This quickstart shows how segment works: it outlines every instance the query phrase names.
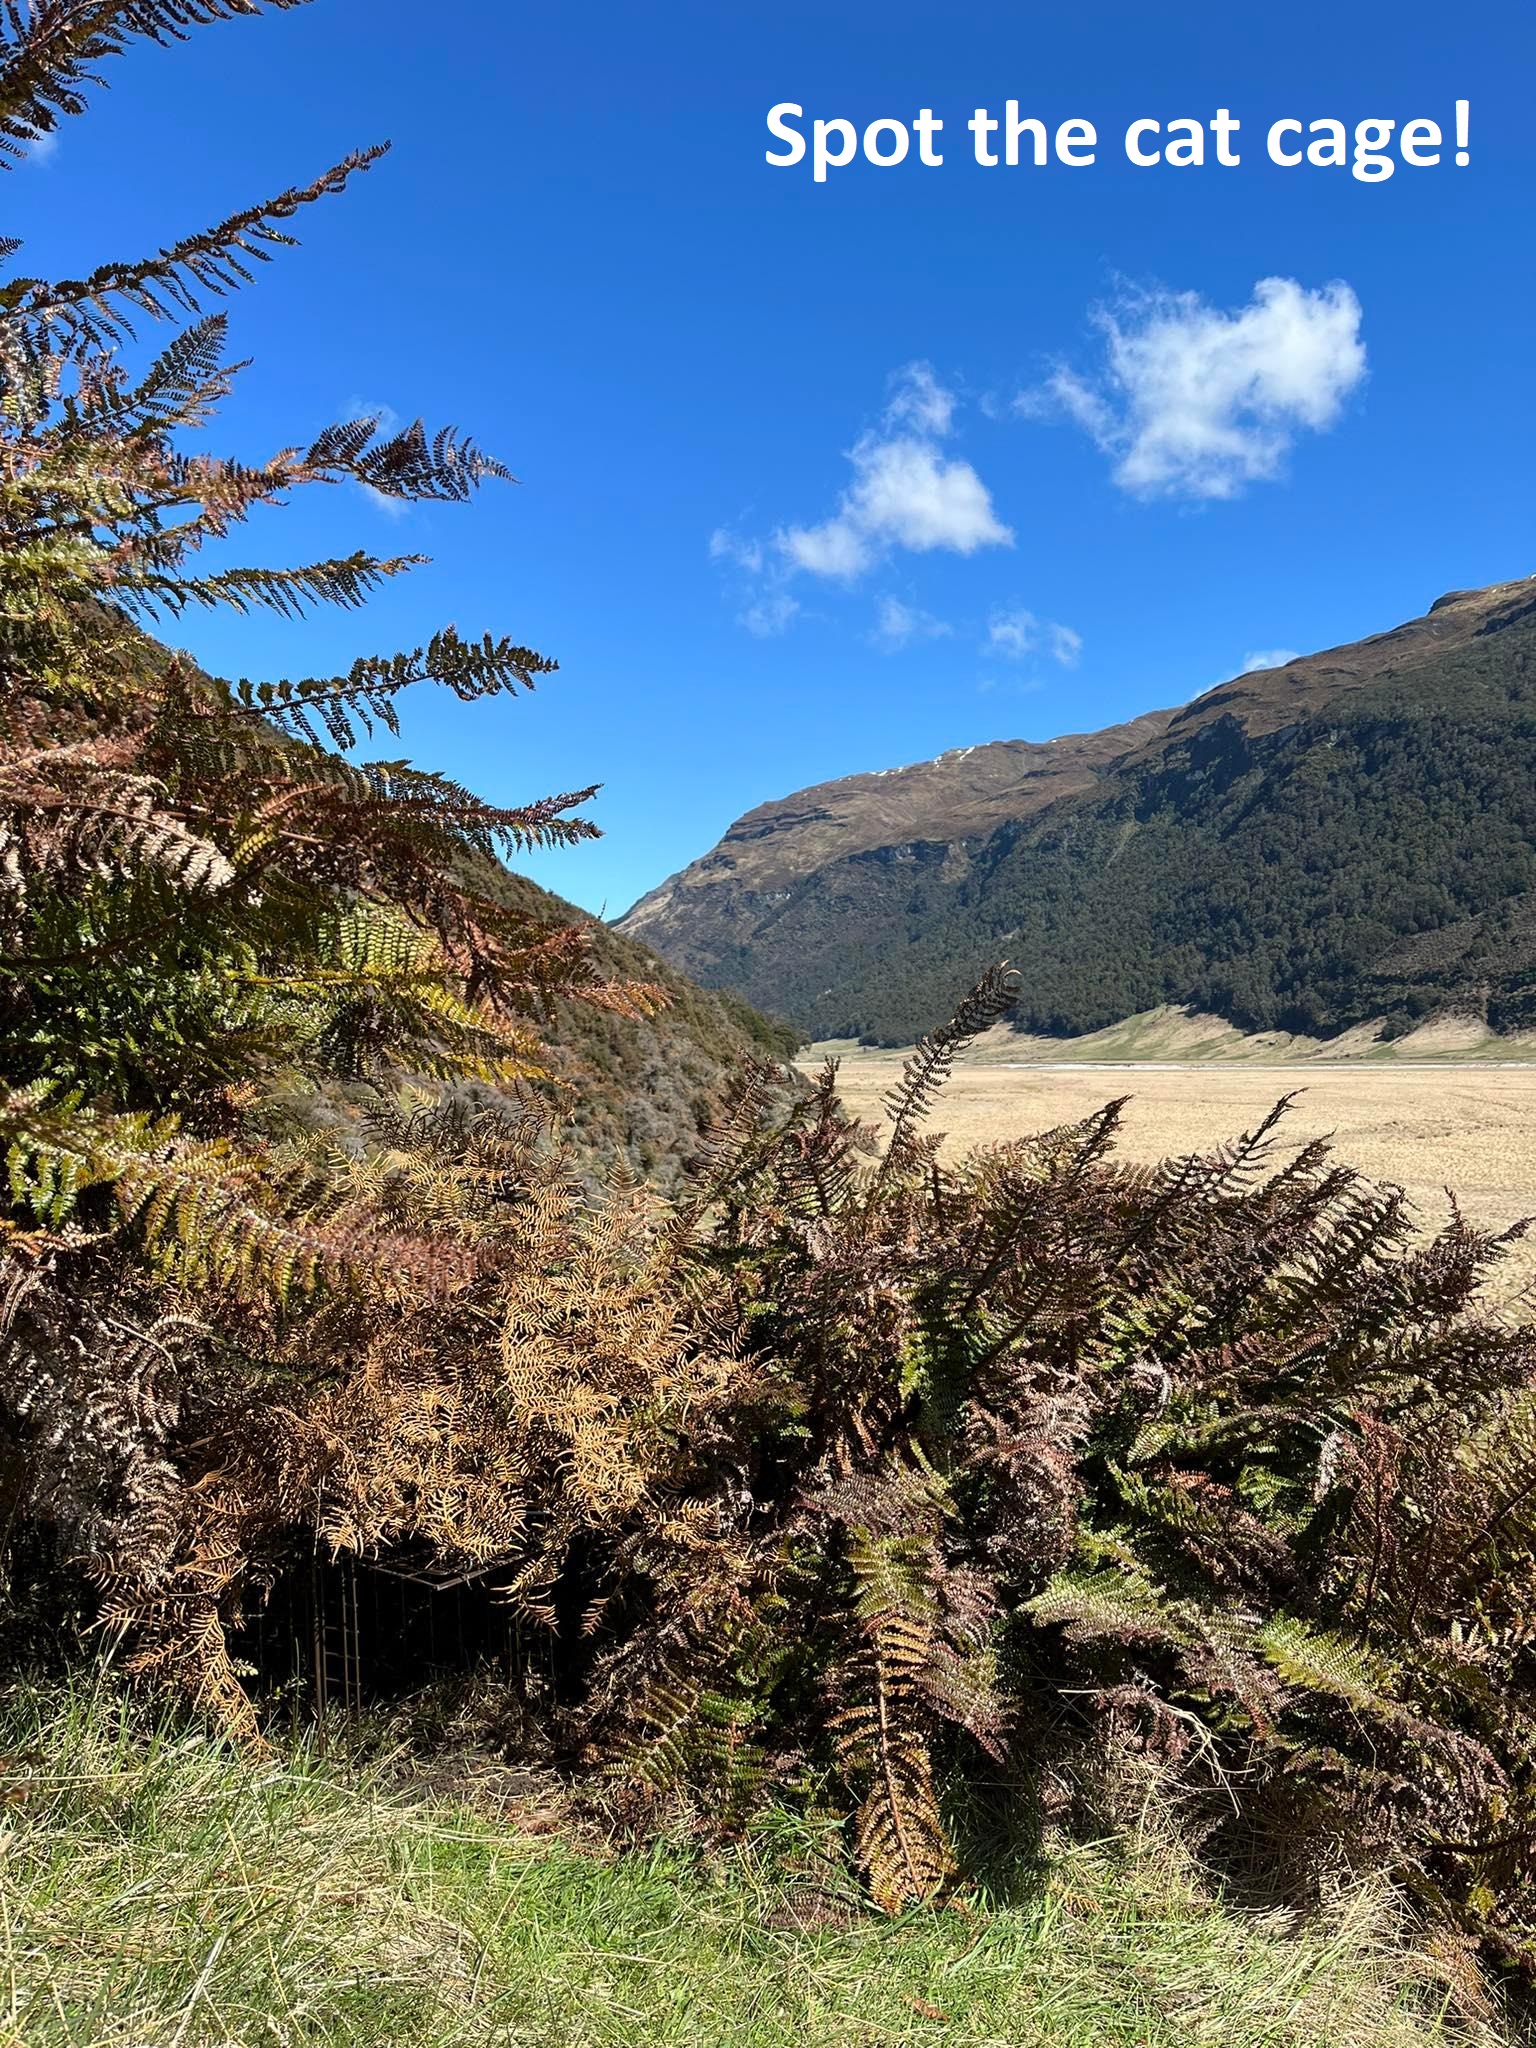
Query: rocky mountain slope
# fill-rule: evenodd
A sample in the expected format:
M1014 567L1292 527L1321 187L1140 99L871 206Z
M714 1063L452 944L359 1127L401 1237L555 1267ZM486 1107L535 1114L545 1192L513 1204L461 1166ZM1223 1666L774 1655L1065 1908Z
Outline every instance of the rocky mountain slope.
M986 960L1008 955L1024 973L1021 1026L1054 1033L1093 1030L1164 1003L1194 1005L1247 1028L1327 1033L1384 1014L1397 1029L1430 1012L1461 1008L1508 1029L1536 1019L1536 578L1442 597L1425 616L1378 635L1221 685L1179 709L1043 744L1004 741L817 787L749 812L713 851L639 901L618 926L691 974L789 1017L809 1034L901 1043L933 1023Z
M912 848L983 839L999 825L1046 808L1059 798L1092 790L1103 772L1135 747L1167 729L1172 713L1153 713L1128 724L1042 743L1003 741L950 751L931 761L848 777L758 806L730 827L721 845L638 901L615 927L683 967L712 979L722 960L777 918L778 909L812 876L836 869L840 862Z

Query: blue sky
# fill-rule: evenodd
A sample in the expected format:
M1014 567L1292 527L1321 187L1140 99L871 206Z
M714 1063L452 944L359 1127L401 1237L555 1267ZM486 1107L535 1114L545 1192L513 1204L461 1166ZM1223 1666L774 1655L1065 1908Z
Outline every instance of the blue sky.
M315 493L249 532L244 554L279 561L360 544L435 558L357 615L323 614L306 623L194 620L175 634L223 674L327 673L359 653L412 645L441 623L511 632L562 662L534 699L471 707L421 698L406 717L409 753L507 801L600 780L601 843L533 862L540 880L609 915L709 846L750 805L817 781L1000 737L1048 738L1184 699L1263 654L1328 646L1413 616L1441 592L1536 571L1532 531L1536 21L1527 5L1295 0L1287 9L929 0L563 0L554 8L476 0L319 0L300 12L220 27L116 66L111 91L5 188L30 270L68 271L157 244L382 137L396 145L386 164L303 222L303 239L234 304L235 352L254 357L214 439L255 456L360 405L467 427L523 480L462 508L382 509L355 491ZM1456 97L1471 102L1470 161L1361 183L1345 169L1272 166L1264 146L1273 119L1453 118ZM815 185L807 167L769 169L766 111L788 101L819 119L942 116L944 168L850 166ZM1013 97L1049 124L1084 116L1101 135L1093 167L976 165L966 118ZM1133 168L1120 139L1132 118L1209 117L1225 105L1242 119L1240 168Z

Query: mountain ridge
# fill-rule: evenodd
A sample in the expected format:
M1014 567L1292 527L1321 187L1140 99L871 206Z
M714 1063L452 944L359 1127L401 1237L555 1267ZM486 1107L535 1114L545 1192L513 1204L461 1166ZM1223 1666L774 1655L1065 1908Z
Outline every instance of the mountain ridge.
M1175 708L1047 742L995 741L919 763L842 778L754 807L709 852L641 898L616 925L707 985L731 988L813 1034L902 1043L936 1020L958 984L1001 949L1025 976L1028 1029L1090 1030L1160 1003L1194 1003L1249 1028L1342 1029L1363 1020L1366 1001L1402 1022L1455 1002L1499 1010L1536 939L1536 913L1516 900L1536 887L1531 825L1511 765L1536 780L1536 730L1527 696L1536 645L1536 577L1441 596L1424 615L1363 639L1226 681ZM1463 844L1445 774L1496 839L1509 840L1507 872ZM1325 844L1336 847L1345 875L1331 898L1306 873ZM1293 887L1268 892L1232 866L1257 861L1286 869ZM1333 727L1346 735L1347 775L1328 759ZM1307 918L1322 926L1321 957L1308 962ZM1171 870L1160 878L1148 868L1154 839ZM1433 723L1449 769L1424 749ZM1290 825L1313 812L1315 845ZM1345 821L1352 803L1364 817L1352 834Z

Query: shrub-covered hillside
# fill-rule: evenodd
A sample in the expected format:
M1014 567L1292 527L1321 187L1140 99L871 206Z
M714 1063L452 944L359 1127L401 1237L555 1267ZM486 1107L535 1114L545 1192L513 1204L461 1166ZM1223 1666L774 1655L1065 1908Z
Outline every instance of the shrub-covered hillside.
M729 991L705 991L641 945L543 891L527 879L503 870L488 884L491 892L555 926L574 923L586 933L595 969L607 980L648 984L660 990L663 1002L647 1017L626 1017L575 1001L557 999L544 1026L555 1084L542 1090L542 1098L577 1150L600 1164L622 1159L635 1170L670 1186L684 1161L696 1153L730 1078L743 1064L761 1060L792 1061L800 1041L794 1029L760 1013Z

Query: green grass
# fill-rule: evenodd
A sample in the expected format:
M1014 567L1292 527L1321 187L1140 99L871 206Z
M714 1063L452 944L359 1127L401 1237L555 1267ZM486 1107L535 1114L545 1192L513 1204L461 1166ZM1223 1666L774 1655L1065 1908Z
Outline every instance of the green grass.
M1352 1894L1326 1922L1302 1926L1220 1910L1166 1849L1080 1850L1061 1856L1030 1906L936 1910L885 1922L866 1912L822 1843L782 1822L737 1854L708 1860L676 1848L611 1856L511 1832L449 1803L417 1802L306 1755L240 1761L198 1735L142 1731L113 1699L15 1689L0 1699L0 2039L36 2048L193 2048L216 2043L438 2048L461 2042L561 2048L686 2044L691 2048L866 2048L895 2043L1044 2048L1391 2048L1501 2042L1506 2036L1452 2026L1429 1974L1393 1942L1379 1896Z

